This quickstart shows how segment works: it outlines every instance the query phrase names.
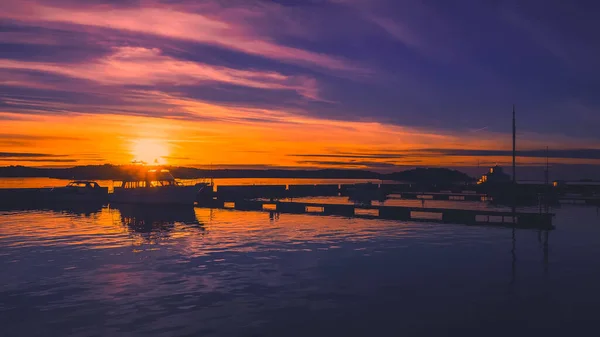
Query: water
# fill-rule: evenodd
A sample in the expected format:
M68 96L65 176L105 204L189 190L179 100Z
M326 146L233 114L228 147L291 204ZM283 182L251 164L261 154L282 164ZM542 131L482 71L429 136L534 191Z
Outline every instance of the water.
M557 210L556 229L550 233L502 228L360 219L336 217L183 208L177 209L90 206L45 210L0 210L0 325L4 336L375 336L392 335L415 336L440 335L478 336L582 335L597 328L600 275L600 217L594 208L567 206Z

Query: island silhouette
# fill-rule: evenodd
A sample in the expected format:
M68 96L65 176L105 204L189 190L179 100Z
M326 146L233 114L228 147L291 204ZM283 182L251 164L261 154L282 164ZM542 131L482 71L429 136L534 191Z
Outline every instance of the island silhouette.
M380 173L366 170L346 169L205 169L175 166L161 166L161 168L167 169L176 177L182 179L213 178L306 178L329 179L372 179L415 182L420 183L470 183L476 180L467 174L454 169L442 168L416 168L398 172L388 173ZM20 166L12 166L0 167L0 177L39 177L63 179L117 180L123 178L140 169L140 165L119 165L105 164L101 165L76 166L68 168L44 168Z

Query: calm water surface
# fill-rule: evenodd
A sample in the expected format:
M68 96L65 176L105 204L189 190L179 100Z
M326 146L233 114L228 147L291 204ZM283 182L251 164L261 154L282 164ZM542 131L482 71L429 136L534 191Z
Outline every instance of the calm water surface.
M600 311L600 217L595 208L569 206L556 210L556 230L549 233L527 230L333 217L201 209L171 209L128 207L115 208L98 206L48 210L0 210L0 324L3 336L427 336L436 335L477 336L588 335L597 330Z

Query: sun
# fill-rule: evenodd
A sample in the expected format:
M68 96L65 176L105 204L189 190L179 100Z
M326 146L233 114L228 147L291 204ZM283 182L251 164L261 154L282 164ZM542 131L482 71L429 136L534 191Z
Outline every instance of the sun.
M140 161L149 164L166 164L166 158L169 154L169 148L166 142L158 139L139 139L133 141L131 148L131 153L135 161Z

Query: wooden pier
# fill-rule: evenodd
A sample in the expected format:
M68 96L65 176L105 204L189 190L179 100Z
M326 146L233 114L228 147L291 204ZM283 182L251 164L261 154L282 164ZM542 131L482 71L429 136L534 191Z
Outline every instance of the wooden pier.
M450 223L473 225L491 225L517 228L540 229L549 230L554 228L552 221L554 214L546 213L476 210L391 206L341 204L329 204L325 203L249 200L243 199L232 201L225 201L214 199L199 202L197 207L231 209L245 211L263 211L283 213L302 214L329 215L351 217L372 218L407 221L418 221Z

